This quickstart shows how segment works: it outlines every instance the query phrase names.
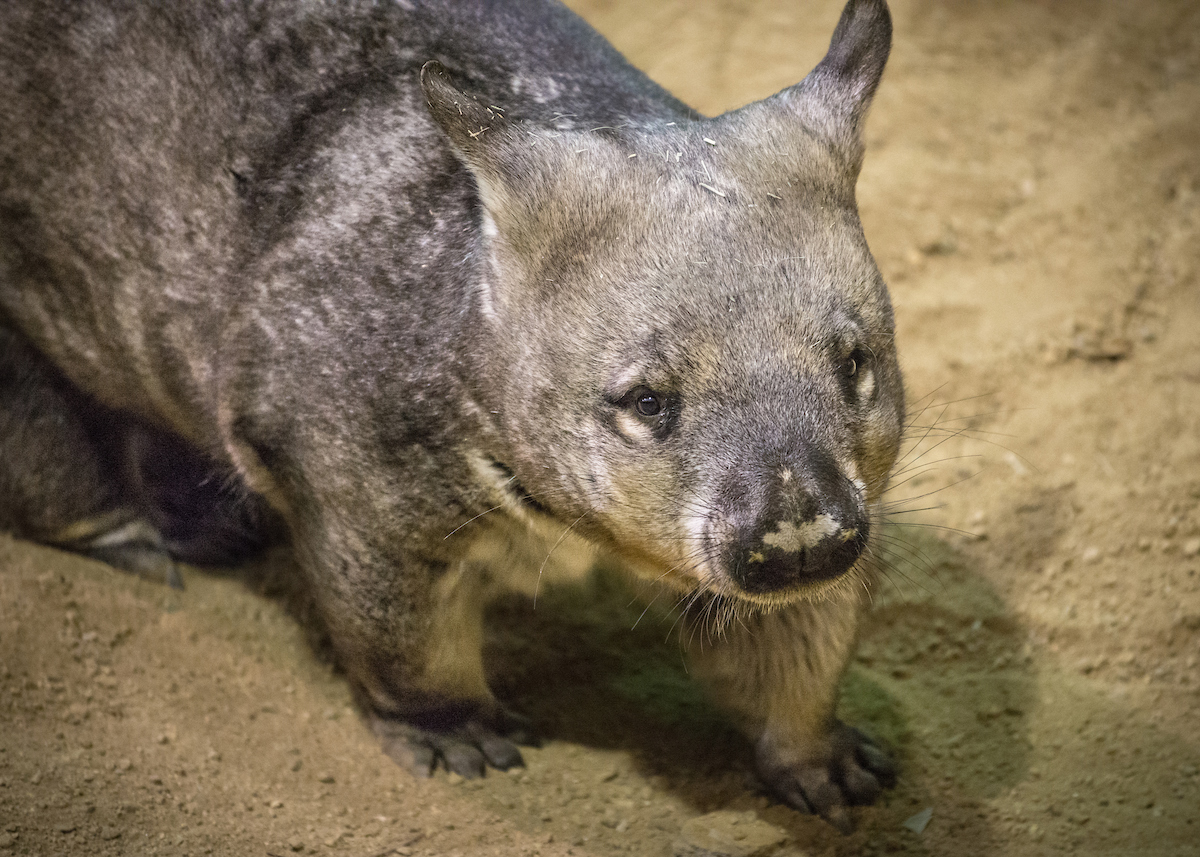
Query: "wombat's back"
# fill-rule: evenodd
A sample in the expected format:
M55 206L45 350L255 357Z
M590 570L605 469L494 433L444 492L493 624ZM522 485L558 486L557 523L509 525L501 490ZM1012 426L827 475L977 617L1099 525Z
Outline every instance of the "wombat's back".
M0 310L73 380L113 406L128 408L202 442L212 434L214 359L229 308L253 299L254 284L247 272L304 217L312 215L313 175L352 114L368 101L384 133L402 132L404 150L440 151L444 170L460 171L425 110L416 70L437 58L475 91L504 105L511 115L547 118L569 128L578 114L591 122L643 122L690 113L631 66L570 11L542 0L495 3L222 3L215 0L154 4L113 0L58 2L7 2L0 7ZM390 188L421 199L429 193L426 162L396 159ZM463 197L459 214L468 215L472 202Z

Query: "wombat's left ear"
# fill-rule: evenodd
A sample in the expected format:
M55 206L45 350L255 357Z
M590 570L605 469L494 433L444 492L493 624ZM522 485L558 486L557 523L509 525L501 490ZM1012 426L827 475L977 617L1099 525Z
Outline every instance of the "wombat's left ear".
M460 159L474 176L486 211L494 217L504 210L511 200L508 188L517 180L514 174L519 173L524 162L521 157L515 156L513 142L517 135L516 125L505 118L501 109L491 105L485 105L474 96L458 89L452 82L446 69L439 62L431 61L422 66L420 78L431 116L450 140Z
M492 162L497 159L497 138L509 136L510 124L505 118L501 109L484 104L472 95L459 90L452 82L446 69L438 61L429 61L422 67L420 75L421 84L428 103L430 114L450 139L464 161L476 172L498 166Z
M792 113L799 114L806 125L842 149L849 157L855 172L862 161L862 131L867 111L881 78L891 48L892 23L886 0L848 0L834 33L827 54L804 80L763 103L769 105L783 104Z

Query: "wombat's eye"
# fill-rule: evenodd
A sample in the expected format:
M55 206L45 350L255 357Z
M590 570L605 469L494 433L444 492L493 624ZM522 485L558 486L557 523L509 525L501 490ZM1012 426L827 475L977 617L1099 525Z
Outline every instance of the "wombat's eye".
M850 355L843 359L840 368L841 374L843 378L849 381L855 380L858 376L866 361L866 356L861 349L855 349Z
M666 394L652 389L643 385L639 385L628 391L617 403L621 407L625 408L643 422L658 427L671 418L673 410L671 398Z
M679 401L673 395L655 390L644 385L637 385L620 396L609 400L612 405L619 409L617 424L619 430L628 437L641 437L648 428L654 438L664 440L673 430L679 412Z
M665 406L662 398L659 394L645 388L640 388L636 393L634 406L638 414L644 417L653 417L661 414Z

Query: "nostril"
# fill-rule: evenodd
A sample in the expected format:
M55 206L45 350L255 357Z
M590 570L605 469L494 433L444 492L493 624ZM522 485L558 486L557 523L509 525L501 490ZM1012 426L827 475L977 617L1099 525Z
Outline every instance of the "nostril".
M836 576L850 569L862 554L867 544L867 529L865 524L860 528L848 528L823 540L813 547L813 559L816 564L826 567L829 571L829 576Z
M785 552L764 547L764 549L744 551L735 566L733 576L735 581L744 591L752 593L764 593L776 591L796 585L803 575L805 557L803 552Z

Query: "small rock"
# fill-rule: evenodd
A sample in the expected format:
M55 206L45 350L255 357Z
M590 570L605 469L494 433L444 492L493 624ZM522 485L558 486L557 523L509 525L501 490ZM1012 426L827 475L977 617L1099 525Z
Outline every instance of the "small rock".
M58 833L67 834L73 832L76 828L75 824L71 822L60 822L53 827Z
M903 821L902 826L918 835L923 833L932 818L933 809L929 807Z
M1200 538L1191 538L1183 546L1182 551L1183 555L1188 558L1195 557L1200 554Z
M114 827L106 826L101 828L99 835L102 840L107 841L111 841L119 838L122 834L120 830Z
M957 240L954 235L947 233L939 237L925 243L919 248L922 253L929 256L953 255L959 249Z
M1090 546L1083 551L1082 559L1085 563L1092 564L1098 562L1101 558L1101 552L1099 548L1094 546Z
M722 810L692 819L684 824L679 837L673 845L673 854L677 857L766 857L786 839L786 832L757 818L753 812L738 812Z
M331 784L335 782L334 778L331 774L323 773L317 776L318 782L326 784Z
M0 848L10 848L14 846L16 842L16 838L12 834L6 833L0 833Z

